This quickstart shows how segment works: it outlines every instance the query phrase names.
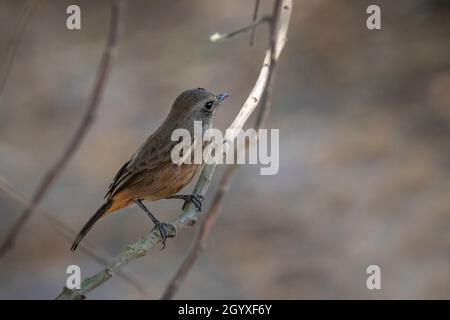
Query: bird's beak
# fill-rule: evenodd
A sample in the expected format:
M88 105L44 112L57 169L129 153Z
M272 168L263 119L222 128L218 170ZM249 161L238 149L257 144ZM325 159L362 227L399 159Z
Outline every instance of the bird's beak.
M218 95L217 96L217 100L219 104L223 102L229 95L228 93L223 93Z

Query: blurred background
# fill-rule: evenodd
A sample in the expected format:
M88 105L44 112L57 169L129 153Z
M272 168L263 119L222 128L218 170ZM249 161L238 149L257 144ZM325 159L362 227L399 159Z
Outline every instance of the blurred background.
M280 172L275 176L261 176L256 165L243 166L237 175L207 249L191 271L176 298L245 299L450 298L450 0L416 0L378 1L296 0L287 41L281 57L273 91L273 108L267 127L280 129ZM216 115L215 127L224 129L232 122L258 75L268 41L267 26L258 27L253 47L249 46L249 33L223 43L210 43L209 36L215 32L228 32L250 24L255 1L133 1L128 2L119 49L95 123L77 153L44 200L42 207L77 232L101 203L106 187L117 170L166 116L172 102L183 89L202 86L214 91L232 94ZM33 15L22 38L5 87L0 96L0 176L29 198L44 174L60 154L79 123L90 92L106 38L110 12L109 1L81 1L43 0ZM65 285L67 265L79 264L84 278L100 270L103 266L81 251L69 252L71 240L62 236L42 213L36 212L24 229L14 250L0 261L0 298L53 299ZM187 228L169 242L164 252L156 248L147 256L131 263L123 270L146 290L144 294L118 276L89 294L90 299L158 299L184 257L194 235L194 228ZM142 210L132 206L99 222L86 239L100 248L109 260L153 226ZM3 73L8 43L29 1L0 0L0 69ZM0 191L0 235L2 240L24 206ZM148 205L164 221L179 215L182 202L165 200ZM66 30L66 7L78 3L82 12L81 31ZM366 27L366 7L371 4L380 5L382 30L369 31ZM381 266L381 290L366 289L366 267L372 264ZM208 192L205 207L209 205L224 167L220 167ZM272 1L262 0L260 15L271 13Z

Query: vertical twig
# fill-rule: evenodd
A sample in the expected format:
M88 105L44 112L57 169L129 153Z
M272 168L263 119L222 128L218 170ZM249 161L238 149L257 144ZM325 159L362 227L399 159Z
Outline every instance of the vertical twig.
M205 215L204 219L200 228L186 257L169 283L161 298L165 300L173 298L182 283L195 262L201 254L206 248L207 241L218 217L222 208L222 201L231 184L232 179L238 168L238 165L232 165L226 169L222 177L212 205L210 209ZM268 76L268 81L261 99L261 107L258 113L254 129L258 130L265 125L271 108L271 95L275 70L277 61L286 41L286 35L292 9L292 1L276 0L270 22L270 50L273 54L271 56L271 67Z
M13 226L2 244L0 248L0 258L4 256L13 246L22 228L33 213L35 209L41 202L48 191L56 179L61 173L81 143L93 121L101 100L111 68L111 62L116 51L118 37L119 31L120 17L123 5L122 0L112 0L111 7L111 14L109 32L106 45L101 60L98 70L94 86L88 101L88 106L79 126L66 147L61 156L56 162L48 171L42 180L29 203L26 206L19 218Z
M259 6L260 4L260 0L255 0L255 4L252 21L252 26L250 40L250 46L253 46L255 30L256 26L255 24L257 19Z

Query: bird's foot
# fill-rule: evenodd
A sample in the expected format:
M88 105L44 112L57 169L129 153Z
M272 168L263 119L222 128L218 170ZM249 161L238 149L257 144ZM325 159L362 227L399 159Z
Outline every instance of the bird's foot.
M154 227L151 231L158 229L159 233L160 233L162 246L161 250L165 249L166 243L166 239L170 237L174 237L176 232L175 227L171 224L167 223L163 223L159 221L156 221Z
M197 210L197 211L201 211L202 209L202 203L204 199L205 198L201 195L198 195L192 194L190 195L173 195L166 198L167 199L180 199L184 200L184 203L182 208L184 211L186 207L189 203L193 203Z
M148 210L140 199L135 200L135 201L138 206L145 211L154 224L154 228L151 231L158 229L159 232L161 237L162 246L161 250L165 249L166 243L166 239L169 237L174 237L176 234L176 228L174 225L167 223L162 223Z

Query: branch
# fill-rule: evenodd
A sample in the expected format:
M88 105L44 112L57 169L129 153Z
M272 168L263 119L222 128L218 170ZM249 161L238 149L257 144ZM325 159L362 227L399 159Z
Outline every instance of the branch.
M126 265L131 261L146 255L153 246L161 241L161 237L159 231L155 229L143 236L140 240L124 249L107 268L88 278L83 281L80 289L72 289L64 288L56 299L83 299L85 295L104 283L110 279L114 273L118 272L120 268ZM252 90L235 119L227 131L225 139L234 140L238 134L238 130L231 129L241 129L256 108L266 87L269 74L271 57L269 49L266 53L262 67L258 78ZM202 212L198 212L193 204L189 203L178 218L169 224L173 227L169 231L169 236L176 236L177 232L188 225L193 225L199 218ZM209 186L217 164L213 163L204 166L194 189L193 194L204 196Z
M2 94L16 54L21 37L22 38L23 34L27 27L33 14L40 4L41 0L30 0L25 10L18 23L12 36L9 41L8 46L7 57L6 57L4 70L0 82L0 95Z
M164 300L172 299L176 293L195 262L201 254L206 249L207 241L221 211L224 196L229 190L233 177L237 171L238 165L232 165L224 172L210 210L206 214L203 222L186 257L169 283L161 298ZM292 9L292 1L283 1L277 0L275 3L271 20L270 31L270 48L271 52L278 52L277 56L271 56L271 68L268 77L268 83L264 92L260 108L255 125L257 131L266 123L271 107L270 99L273 85L274 74L276 67L276 63L286 41L286 35Z
M51 227L55 229L60 235L70 242L72 242L77 233L72 229L60 220L43 208L39 206L36 208L49 222ZM103 266L107 266L109 258L106 253L97 246L87 240L84 244L80 245L80 250ZM26 204L28 202L24 195L15 189L4 177L0 176L0 191L2 191L11 198L22 204ZM147 294L144 288L140 285L139 281L128 275L125 272L121 272L117 275L120 277L133 287L143 296ZM102 252L102 255L97 254L96 252Z
M265 16L250 25L246 26L242 28L226 34L215 33L210 36L210 41L215 42L228 40L234 37L244 33L255 28L260 25L267 22L270 22L270 16Z
M26 206L20 217L13 226L0 248L0 258L4 256L8 251L12 249L21 230L36 208L41 202L57 178L62 172L69 161L72 157L84 138L93 121L101 100L111 68L111 62L115 53L117 44L119 29L120 16L123 4L121 0L112 0L110 25L108 38L97 73L96 80L89 100L87 109L79 126L60 157L53 166L48 171L40 183L31 200Z
M254 9L252 21L252 26L250 40L250 46L253 46L254 38L255 31L256 27L255 23L257 19L259 6L260 6L260 0L255 0L255 4Z

